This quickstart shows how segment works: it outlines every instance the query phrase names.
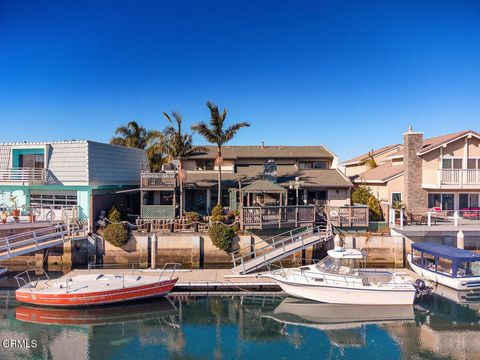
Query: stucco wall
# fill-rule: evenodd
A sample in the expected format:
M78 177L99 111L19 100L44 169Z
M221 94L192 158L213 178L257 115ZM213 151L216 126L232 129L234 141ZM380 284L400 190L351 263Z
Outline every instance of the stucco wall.
M348 189L338 189L330 188L332 189L328 189L327 198L329 201L329 205L332 206L340 206L351 203L350 202L350 190Z

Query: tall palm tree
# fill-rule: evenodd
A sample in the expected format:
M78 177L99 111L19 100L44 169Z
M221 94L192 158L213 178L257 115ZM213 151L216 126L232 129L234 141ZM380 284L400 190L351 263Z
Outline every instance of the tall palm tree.
M180 195L180 216L183 216L184 201L183 190L184 186L183 186L186 175L183 168L183 162L188 158L199 153L207 151L205 147L193 145L193 134L187 133L188 132L183 133L182 126L182 117L180 113L172 112L172 116L171 116L164 112L163 114L170 124L164 131L165 137L165 148L169 161L176 160L178 163L177 167L178 171Z
M111 144L146 150L151 171L156 171L160 170L161 166L164 162L165 158L164 156L165 150L165 137L162 132L155 130L148 130L134 121L130 121L127 125L116 128L115 135L110 141Z
M192 126L192 130L197 131L210 143L217 145L217 152L216 161L218 168L218 197L217 204L222 206L221 199L221 182L222 176L221 172L222 156L222 146L231 140L241 128L250 126L249 122L243 122L235 123L226 128L224 126L227 115L227 111L225 108L222 113L220 113L217 105L209 101L206 104L210 112L210 122L208 126L205 122L201 122Z

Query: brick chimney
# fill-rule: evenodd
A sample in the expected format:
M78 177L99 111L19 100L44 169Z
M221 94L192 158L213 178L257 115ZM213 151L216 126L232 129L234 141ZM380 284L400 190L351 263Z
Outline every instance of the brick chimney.
M408 131L403 134L404 142L404 185L403 202L405 203L407 210L425 210L428 206L427 192L422 187L422 159L416 154L422 149L423 141L423 132L414 132L410 126Z

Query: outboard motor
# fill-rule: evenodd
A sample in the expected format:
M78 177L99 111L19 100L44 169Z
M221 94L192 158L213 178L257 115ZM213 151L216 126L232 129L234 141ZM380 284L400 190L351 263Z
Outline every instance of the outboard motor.
M432 287L428 287L425 282L425 281L421 279L417 279L413 284L416 290L416 297L418 298L424 296L430 295L433 289Z

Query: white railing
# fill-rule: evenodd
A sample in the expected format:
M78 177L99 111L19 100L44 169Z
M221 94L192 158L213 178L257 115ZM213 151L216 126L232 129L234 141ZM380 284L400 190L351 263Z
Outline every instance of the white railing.
M30 183L46 183L48 178L48 170L41 168L5 168L0 170L0 182L7 182Z
M480 169L438 169L438 177L441 185L480 185Z
M33 205L29 206L24 206L16 208L0 206L0 229L3 224L26 223L43 222L48 222L52 224L59 222L72 223L79 221L79 212L78 205Z
M420 211L410 211L390 209L390 228L399 228L401 231L405 226L418 225L425 225L429 227L439 225L448 225L456 227L463 226L471 226L480 227L480 210L473 209L471 210L448 210L438 211L434 210Z
M176 175L169 173L159 173L141 172L141 187L145 189L155 189L176 188Z

